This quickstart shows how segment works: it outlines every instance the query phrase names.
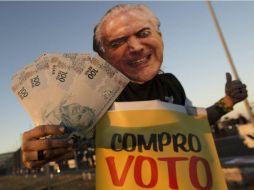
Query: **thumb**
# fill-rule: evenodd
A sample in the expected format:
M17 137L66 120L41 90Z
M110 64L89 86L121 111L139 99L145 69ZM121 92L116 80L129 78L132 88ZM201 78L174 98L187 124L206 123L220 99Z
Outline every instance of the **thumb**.
M230 83L232 81L232 77L230 73L226 73L226 83Z

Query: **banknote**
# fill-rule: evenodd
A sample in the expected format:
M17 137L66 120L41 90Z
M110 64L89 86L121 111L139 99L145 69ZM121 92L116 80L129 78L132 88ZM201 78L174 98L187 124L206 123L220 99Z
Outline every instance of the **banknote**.
M82 53L45 53L12 76L12 89L24 108L28 113L36 126L40 125L53 124L65 127L69 132L69 136L81 139L86 138L92 138L95 124L109 108L114 101L128 83L129 79L96 54Z

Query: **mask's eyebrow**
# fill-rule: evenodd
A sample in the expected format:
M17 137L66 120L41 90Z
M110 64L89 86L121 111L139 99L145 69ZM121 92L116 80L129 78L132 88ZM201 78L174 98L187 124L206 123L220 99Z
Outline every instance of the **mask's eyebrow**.
M129 36L121 36L119 37L118 37L114 39L109 40L107 44L112 48L118 47L127 41ZM149 27L146 27L142 28L138 31L133 34L137 36L140 37L145 37L149 35L150 33L151 28Z
M137 34L146 30L151 30L151 28L149 27L145 27L141 29L137 32L135 33Z
M108 43L111 43L115 41L121 41L126 39L127 38L129 37L127 36L121 36L116 38L108 41L110 42ZM134 33L137 34L141 33L146 30L151 30L151 28L149 27L146 27L142 28L138 31Z
M118 37L120 38L113 39L110 41L109 41L108 45L109 43L109 46L113 48L118 46L122 44L126 41L127 41L128 37L128 36L124 36L122 37Z
M124 37L120 37L110 40L109 42L110 44L115 42L122 41L128 38L127 36L122 36Z

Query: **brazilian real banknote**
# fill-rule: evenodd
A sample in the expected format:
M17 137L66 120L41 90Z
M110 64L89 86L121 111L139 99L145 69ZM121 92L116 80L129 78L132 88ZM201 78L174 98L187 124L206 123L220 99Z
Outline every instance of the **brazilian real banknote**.
M82 53L45 53L39 57L32 63L27 65L16 73L12 78L12 89L24 108L29 114L36 126L40 125L53 124L65 127L69 134L69 136L81 139L86 138L92 138L94 131L94 127L96 123L109 108L130 80L96 54Z

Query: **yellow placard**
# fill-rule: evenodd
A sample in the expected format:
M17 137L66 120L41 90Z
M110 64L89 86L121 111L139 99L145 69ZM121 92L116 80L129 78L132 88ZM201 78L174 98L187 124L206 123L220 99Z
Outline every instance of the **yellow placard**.
M214 143L210 128L205 114L190 115L185 112L182 106L176 106L156 101L148 102L136 102L132 109L133 103L118 103L117 108L113 111L109 111L99 122L96 127L96 190L139 190L143 189L164 190L168 189L191 190L226 190L227 188L221 168Z

